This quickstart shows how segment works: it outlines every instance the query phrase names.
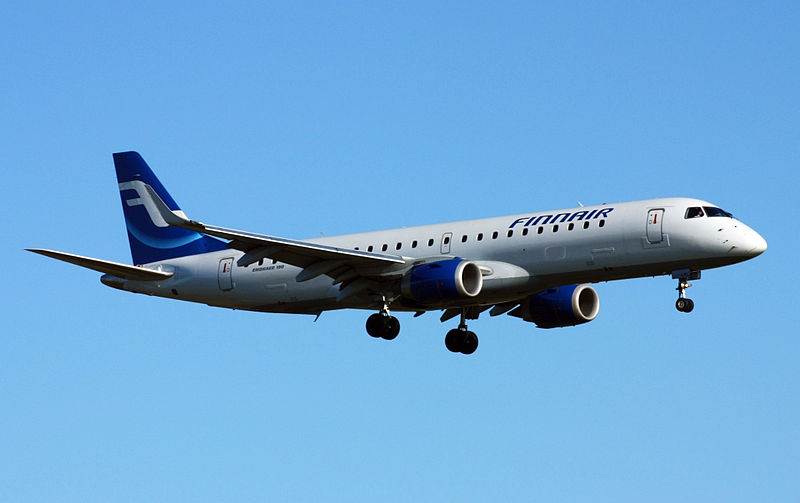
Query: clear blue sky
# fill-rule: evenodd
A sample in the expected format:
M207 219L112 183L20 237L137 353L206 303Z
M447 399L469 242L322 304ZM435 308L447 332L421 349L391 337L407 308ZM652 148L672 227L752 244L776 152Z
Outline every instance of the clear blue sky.
M800 496L800 350L795 229L800 153L800 9L797 2L745 2L469 3L293 3L289 6L169 2L72 4L34 1L5 6L0 24L0 149L4 171L2 219L4 278L0 348L0 501L661 501L796 502ZM601 315L589 325L547 332L509 316L472 323L481 340L480 350L469 359L446 352L438 315L399 315L403 330L395 342L371 340L363 331L367 312L330 312L314 323L310 317L238 312L129 294L101 286L98 274L21 251L26 247L45 247L125 262L130 259L110 153L132 149L140 151L190 216L211 223L297 238L516 213L602 202L682 195L710 199L758 230L769 242L769 251L751 262L705 273L689 292L698 306L690 316L674 310L674 281L656 278L595 285L601 297Z

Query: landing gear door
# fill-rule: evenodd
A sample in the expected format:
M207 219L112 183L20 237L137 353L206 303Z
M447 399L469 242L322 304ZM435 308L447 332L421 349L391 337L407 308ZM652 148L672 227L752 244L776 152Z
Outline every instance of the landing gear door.
M647 224L647 230L646 230L648 242L653 244L662 242L663 238L663 223L664 209L652 209L648 211Z
M227 291L232 290L233 286L232 277L233 258L224 258L219 261L218 278L219 288L223 291Z

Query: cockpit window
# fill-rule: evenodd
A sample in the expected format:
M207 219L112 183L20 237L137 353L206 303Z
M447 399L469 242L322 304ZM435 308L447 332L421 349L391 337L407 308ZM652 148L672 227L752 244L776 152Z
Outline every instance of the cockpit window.
M719 208L713 207L704 207L706 214L710 217L731 217L733 215Z
M685 217L686 219L699 218L704 216L704 212L702 208L698 207L691 207L687 209Z

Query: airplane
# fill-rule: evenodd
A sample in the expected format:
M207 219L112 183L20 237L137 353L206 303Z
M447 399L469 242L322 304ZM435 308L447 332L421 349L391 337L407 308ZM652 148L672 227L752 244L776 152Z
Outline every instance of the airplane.
M393 340L400 332L400 322L390 311L414 312L414 318L429 311L442 310L441 322L460 317L459 325L445 335L445 347L453 353L472 354L478 347L478 336L466 324L488 310L490 316L508 314L545 329L573 326L593 321L599 312L599 296L590 283L669 274L678 281L677 311L692 312L695 303L685 295L690 281L700 279L702 270L726 266L753 258L766 251L767 243L758 233L714 204L693 198L665 198L589 206L482 219L301 240L260 234L205 224L187 217L138 152L113 153L123 211L134 266L47 249L27 250L103 273L100 282L116 289L240 310L317 315L329 310L350 308L376 311L366 319L366 331L372 337Z

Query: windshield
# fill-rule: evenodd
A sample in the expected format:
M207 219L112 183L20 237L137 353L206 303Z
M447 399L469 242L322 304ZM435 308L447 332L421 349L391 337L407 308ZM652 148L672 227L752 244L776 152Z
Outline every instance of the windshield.
M719 208L713 207L704 207L705 212L707 216L712 217L731 217L733 215Z

